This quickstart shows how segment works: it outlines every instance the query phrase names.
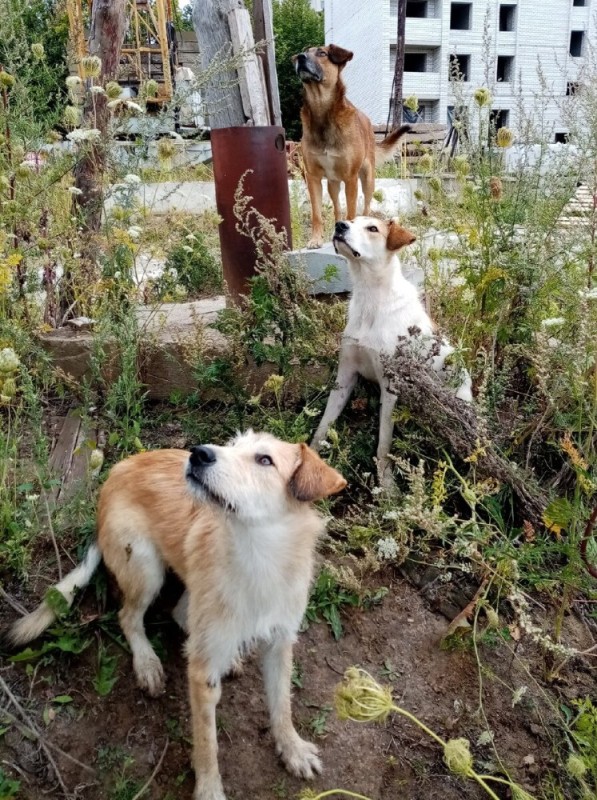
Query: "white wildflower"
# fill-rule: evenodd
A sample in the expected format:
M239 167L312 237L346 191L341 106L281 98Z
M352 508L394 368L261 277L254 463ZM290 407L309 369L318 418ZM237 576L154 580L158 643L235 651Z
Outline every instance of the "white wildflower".
M486 746L492 743L494 739L494 733L488 730L484 730L479 736L477 740L477 746Z
M383 488L378 486L377 487L373 487L371 490L371 493L375 496L379 495L383 492Z
M512 697L512 707L516 706L521 700L524 695L526 694L528 687L523 685L514 691Z
M189 254L193 253L193 248L187 245L184 245L182 248L184 252L189 253Z
M16 371L20 364L20 360L15 351L11 348L5 348L0 351L0 373L8 373Z
M326 450L331 448L331 444L326 440L325 440L320 443L320 448Z
M134 185L138 185L142 182L140 177L136 174L128 173L123 179L124 183L131 186Z
M73 195L79 195L83 194L83 192L80 188L73 186L72 186L68 188L68 192Z
M392 511L388 511L383 514L383 519L386 520L397 520L399 516L398 511L394 510L390 510Z
M105 91L102 86L96 85L95 85L90 88L90 92L95 95L101 95L105 94Z
M562 317L555 317L553 318L544 319L541 323L542 328L547 328L556 327L565 324L566 320Z
M398 542L392 537L388 537L381 539L377 542L376 547L378 557L382 560L390 560L396 558L398 554Z
M137 226L131 226L127 231L128 234L131 239L136 240L140 237L142 231L140 230L142 229Z
M73 89L81 85L83 80L78 76L73 75L67 77L65 82L68 89Z
M305 407L303 411L304 411L304 414L308 417L315 417L319 415L321 413L316 409L312 409L308 407Z
M76 143L83 141L98 141L101 137L101 130L94 128L89 129L76 129L67 134L67 139Z
M128 109L132 110L139 113L144 113L144 109L138 104L132 101L128 100L124 102Z
M26 501L32 503L38 500L39 498L39 494L31 494L26 496Z
M104 454L102 450L96 448L91 452L89 460L89 466L91 471L93 475L97 475L100 472L104 462Z
M196 237L194 234L190 233L185 236L185 237L187 241L196 241Z

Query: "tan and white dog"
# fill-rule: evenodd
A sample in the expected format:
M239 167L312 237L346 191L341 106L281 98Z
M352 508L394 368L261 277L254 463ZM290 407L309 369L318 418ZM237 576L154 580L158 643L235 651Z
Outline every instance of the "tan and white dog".
M307 604L316 540L324 529L323 519L310 503L342 490L346 483L341 475L322 461L307 445L285 443L270 435L248 432L225 446L199 446L190 451L166 450L142 453L126 459L113 468L99 495L97 544L92 545L82 563L55 587L71 605L76 589L86 586L102 558L117 580L124 598L119 620L132 652L134 672L140 686L154 696L164 690L163 668L146 635L143 623L145 612L162 587L166 567L174 569L187 588L173 614L187 633L188 674L193 728L193 760L196 778L194 800L226 800L217 762L216 707L220 697L220 681L243 652L254 645L261 645L263 673L274 741L286 767L292 774L308 779L322 769L315 745L300 738L291 719L292 648ZM6 638L14 645L23 644L41 634L56 617L46 601L11 627Z
M377 462L378 474L385 484L392 483L388 465L388 454L391 446L393 429L392 416L397 397L389 391L381 356L392 356L401 338L412 340L415 351L423 356L430 353L435 341L434 326L419 297L416 287L403 276L398 255L399 250L415 241L415 235L399 225L396 220L382 220L370 217L357 217L353 220L336 222L333 241L336 251L347 257L353 285L348 311L348 318L341 345L336 386L330 394L324 414L312 441L312 447L318 451L330 427L342 412L360 375L380 385L381 401ZM430 365L440 374L445 373L446 359L455 350L445 340L440 342L438 353L430 358ZM471 381L469 373L463 370L460 376L461 383L456 391L456 398L472 402Z

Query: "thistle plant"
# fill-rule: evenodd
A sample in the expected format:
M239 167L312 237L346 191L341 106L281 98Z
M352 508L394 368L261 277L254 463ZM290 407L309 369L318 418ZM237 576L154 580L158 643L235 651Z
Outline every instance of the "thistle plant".
M451 739L446 742L415 716L394 702L390 688L382 686L374 680L370 674L360 668L352 667L345 671L344 681L337 686L335 694L335 710L340 719L358 722L384 722L390 714L397 714L404 717L417 726L437 743L443 750L444 761L450 772L456 775L476 781L493 800L499 800L498 796L489 785L489 781L507 786L515 797L521 800L533 800L532 796L510 780L488 775L482 775L475 771L473 758L470 749L470 742L464 738ZM327 794L315 795L313 800L317 800Z

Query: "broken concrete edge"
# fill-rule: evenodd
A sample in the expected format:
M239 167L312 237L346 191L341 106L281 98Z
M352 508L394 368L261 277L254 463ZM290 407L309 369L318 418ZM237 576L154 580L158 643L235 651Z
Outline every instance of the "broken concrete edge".
M185 329L174 330L164 325L163 329L145 330L138 349L138 369L140 381L145 388L147 398L154 401L170 400L174 394L184 397L194 394L200 389L193 369L202 358L208 362L228 355L228 340L221 334L207 326L198 318ZM66 327L38 334L38 340L48 355L55 369L79 386L91 381L98 371L92 360L97 347L93 332ZM277 366L269 361L259 365L248 359L238 377L250 395L258 395L269 376L277 373ZM330 368L321 364L296 367L288 381L288 391L293 395L304 381L320 387L331 379ZM120 373L120 352L117 340L113 336L102 341L102 362L99 368L103 381L108 385L116 381ZM215 389L201 390L202 400L229 400L229 393Z

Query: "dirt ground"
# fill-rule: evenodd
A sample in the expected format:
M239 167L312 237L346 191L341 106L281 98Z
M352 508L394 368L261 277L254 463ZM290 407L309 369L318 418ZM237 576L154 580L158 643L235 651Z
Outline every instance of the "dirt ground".
M382 603L368 610L352 609L343 614L344 636L336 642L325 623L313 624L300 636L295 655L300 677L294 691L294 713L300 731L320 745L325 772L312 785L319 790L342 788L357 791L376 800L457 800L487 796L476 785L448 775L438 747L413 725L396 716L383 726L338 721L332 709L334 688L348 666L358 664L393 687L395 699L444 738L464 736L475 742L486 727L478 711L477 663L470 649L446 652L438 646L448 624L446 618L432 611L420 592L405 578L387 570L375 579L390 590ZM148 616L149 633L161 632L168 683L166 695L156 700L145 697L135 685L127 652L119 650L118 680L109 695L100 698L92 687L98 649L92 645L80 655L62 655L49 667L39 670L33 682L23 663L3 665L0 674L51 742L97 771L94 776L55 754L65 784L75 797L90 800L131 800L157 766L167 740L169 744L161 765L144 797L184 800L192 796L193 781L190 766L189 719L182 637L164 611L176 589L171 588ZM221 771L229 800L295 798L307 784L286 774L274 753L256 657L247 661L243 676L225 681L218 717ZM538 781L554 763L548 709L516 661L505 650L485 648L483 708L503 763L529 791L537 788ZM11 727L0 740L0 764L22 782L19 797L35 800L61 796L37 742ZM593 686L590 676L579 670L565 689L565 695L582 696ZM477 761L497 763L490 745L473 746ZM536 671L535 654L520 643L517 650L522 662ZM529 686L523 700L513 708L512 693L507 687ZM58 695L72 696L72 702L62 706L50 702ZM1 623L15 615L3 606ZM33 599L20 596L20 600L30 607ZM582 636L581 625L569 621ZM558 697L555 688L548 689L554 700Z

